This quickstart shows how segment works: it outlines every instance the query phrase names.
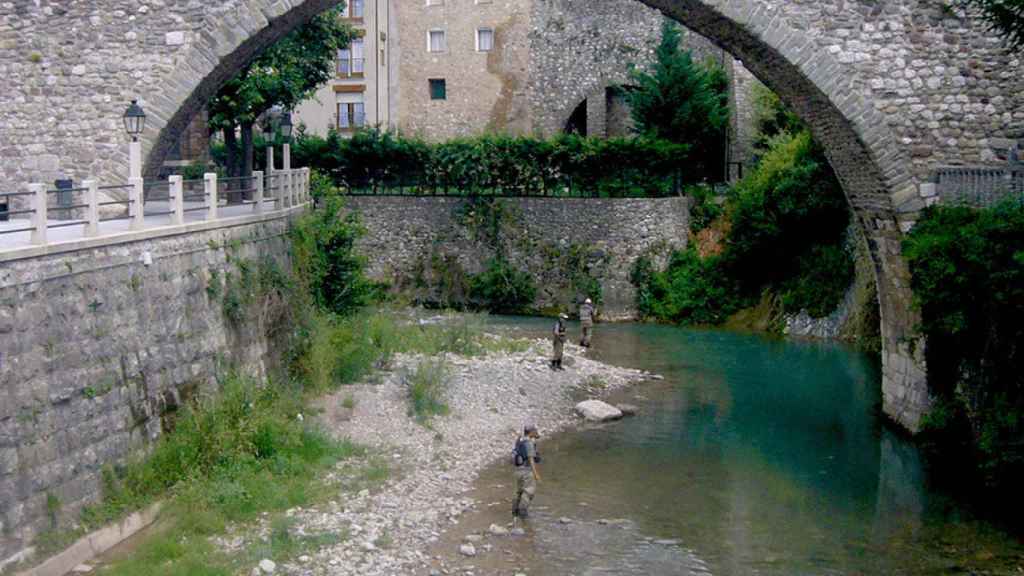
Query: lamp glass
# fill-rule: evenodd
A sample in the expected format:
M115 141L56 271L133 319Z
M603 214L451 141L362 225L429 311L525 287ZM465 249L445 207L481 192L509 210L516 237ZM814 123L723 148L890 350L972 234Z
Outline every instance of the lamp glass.
M293 126L290 112L286 112L281 116L281 120L279 125L282 135L286 140L291 138Z
M138 104L137 100L133 100L125 112L123 118L125 129L128 135L134 138L141 134L145 129L146 115L143 109Z

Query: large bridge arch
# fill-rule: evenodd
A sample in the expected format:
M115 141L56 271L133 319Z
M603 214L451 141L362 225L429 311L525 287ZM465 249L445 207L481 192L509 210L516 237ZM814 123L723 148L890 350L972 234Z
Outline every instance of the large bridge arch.
M880 294L884 343L884 410L912 430L928 404L922 346L916 345L907 270L900 257L900 240L922 207L935 198L929 176L940 164L998 164L1002 149L1024 134L1024 72L1019 59L1007 54L980 22L925 0L822 0L816 3L775 0L641 0L716 43L737 58L806 120L823 144L871 248ZM263 48L339 0L224 0L214 3L174 0L151 2L37 0L0 3L0 72L7 81L0 98L0 190L21 188L28 183L67 175L79 180L92 175L106 181L124 179L128 157L119 118L129 98L141 98L151 118L142 139L149 169L154 170L200 106L225 79L249 62ZM595 3L631 3L637 0L534 0L592 9ZM405 49L416 49L420 39L409 39Z
M917 315L913 312L908 269L901 255L902 232L924 206L909 156L874 103L860 89L869 82L815 39L806 28L799 29L790 24L783 4L754 0L640 0L722 46L775 93L808 124L816 139L822 143L868 244L874 267L880 306L883 359L883 410L887 415L914 432L929 403L923 341L915 337Z

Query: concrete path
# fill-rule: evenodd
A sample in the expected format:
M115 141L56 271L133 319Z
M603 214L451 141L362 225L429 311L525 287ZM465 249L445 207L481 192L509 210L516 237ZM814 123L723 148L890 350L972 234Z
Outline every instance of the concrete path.
M31 230L24 230L32 226L31 219L13 219L9 221L0 221L0 251L31 246ZM84 223L57 228L53 227L70 221L49 220L50 227L47 231L47 244L81 239L85 238L84 231ZM171 225L171 216L165 213L171 209L168 201L150 201L145 204L146 213L144 229L150 229ZM251 215L255 213L255 204L229 205L221 204L218 209L218 220L226 218ZM204 202L186 202L184 218L186 223L205 221L207 216ZM126 219L100 222L98 237L128 231L130 222ZM266 199L264 203L264 211L269 212L277 209L277 199Z

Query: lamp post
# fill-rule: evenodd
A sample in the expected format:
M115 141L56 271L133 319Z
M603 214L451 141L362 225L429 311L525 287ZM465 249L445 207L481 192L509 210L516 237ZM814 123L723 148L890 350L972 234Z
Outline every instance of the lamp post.
M291 113L286 111L281 115L281 119L279 125L284 141L283 146L283 168L286 172L291 169L290 152L290 145L293 127Z
M129 153L129 178L141 178L142 170L142 149L138 137L145 129L146 115L143 109L138 104L138 100L132 100L125 112L123 116L124 127L126 132L131 138Z

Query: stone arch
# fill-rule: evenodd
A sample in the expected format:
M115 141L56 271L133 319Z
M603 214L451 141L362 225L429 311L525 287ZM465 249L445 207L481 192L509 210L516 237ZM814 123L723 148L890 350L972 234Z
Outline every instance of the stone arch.
M708 39L738 59L809 124L816 138L822 143L867 240L874 264L882 317L884 410L890 417L914 431L928 403L923 346L917 346L913 334L916 317L912 311L907 269L900 255L900 209L920 199L910 161L872 101L860 89L867 83L853 68L838 61L811 33L792 25L786 4L767 0L640 0ZM290 3L268 0L247 0L236 7L236 14L217 18L211 31L201 33L180 61L187 64L166 82L173 90L153 98L149 105L154 122L147 132L147 173L153 173L193 116L224 81L248 63L262 50L300 23L337 4L339 0L294 0ZM626 82L625 74L603 74L574 88L583 96L597 87ZM579 100L568 98L558 127L562 126Z
M941 165L996 164L1005 142L1024 137L1024 65L968 14L951 13L926 0L789 2L781 0L532 0L531 68L550 70L544 81L526 88L532 109L572 110L577 89L591 90L599 83L622 82L596 69L593 82L575 77L557 78L559 64L583 57L576 45L590 37L595 63L606 61L608 44L598 38L634 26L644 31L639 2L665 13L733 55L807 121L826 151L872 251L882 315L885 412L912 430L928 406L923 349L915 337L908 273L900 255L900 242L927 201L936 201L932 173ZM154 171L191 116L223 81L296 25L337 4L339 0L222 0L215 3L171 2L128 5L114 0L76 3L0 3L0 51L0 68L12 89L0 92L0 155L6 162L0 181L3 191L63 175L123 182L128 150L118 121L129 99L140 96L151 118L143 139L149 173ZM620 33L611 53L631 56L638 45L628 33ZM562 127L548 113L534 129L549 133ZM68 30L68 35L44 34L42 30ZM551 96L546 104L535 99L546 90ZM537 54L553 56L536 62Z
M144 138L145 158L144 173L149 179L157 175L167 156L189 124L222 85L255 59L263 50L282 38L290 31L326 10L338 5L342 0L302 0L289 3L269 0L252 0L236 8L235 15L220 18L212 31L201 33L180 60L188 65L180 69L180 76L173 79L173 86L183 88L169 95L153 97L148 110L153 118L151 127Z
M628 85L618 84L601 85L586 95L567 113L560 113L557 118L566 117L561 123L563 133L578 133L582 135L604 137L626 137L633 133L629 110L623 91L632 88Z
M899 212L917 211L918 189L908 155L901 149L884 116L861 89L868 83L851 67L841 62L806 29L795 28L778 3L760 0L640 0L724 48L773 91L810 126L838 177L871 251L879 297L883 344L883 409L887 415L914 432L929 405L923 347L914 334L916 316L911 305L908 270L901 256L902 233Z

